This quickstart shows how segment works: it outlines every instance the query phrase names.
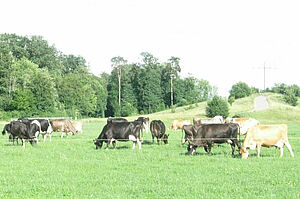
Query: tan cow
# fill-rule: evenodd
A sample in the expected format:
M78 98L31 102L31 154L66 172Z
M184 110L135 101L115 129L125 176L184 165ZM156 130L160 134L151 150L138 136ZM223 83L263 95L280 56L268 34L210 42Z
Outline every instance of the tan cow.
M186 120L174 120L171 124L169 128L170 129L174 130L181 129L182 129L183 125L189 125L191 124L190 121Z
M281 153L280 157L284 156L283 155L283 149L284 145L286 145L292 157L294 157L294 153L293 153L291 145L289 144L287 132L288 128L286 124L281 124L279 125L260 125L250 128L244 140L243 146L242 147L240 151L242 155L243 160L244 159L248 158L249 154L249 149L254 150L257 148L257 155L259 158L261 147L264 146L269 147L274 146L278 147L281 151Z
M57 132L58 131L62 132L61 137L62 138L69 133L73 133L71 134L76 135L77 133L77 131L69 120L63 119L50 119L50 121L53 131Z
M260 123L259 121L253 118L226 118L225 123L235 123L239 125L240 129L240 134L242 135L246 134L249 129L250 128L254 126L259 125Z

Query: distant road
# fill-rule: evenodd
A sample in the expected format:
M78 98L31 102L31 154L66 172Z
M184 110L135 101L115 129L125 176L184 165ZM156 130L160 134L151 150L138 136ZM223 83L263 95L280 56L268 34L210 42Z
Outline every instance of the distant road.
M262 95L257 97L254 100L254 111L258 111L268 109L269 107L269 105L267 101L267 97Z

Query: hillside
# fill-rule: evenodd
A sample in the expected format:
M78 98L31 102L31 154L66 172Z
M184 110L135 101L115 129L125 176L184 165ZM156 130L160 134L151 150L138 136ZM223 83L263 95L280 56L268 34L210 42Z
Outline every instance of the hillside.
M248 117L252 117L257 119L263 123L280 123L289 123L291 122L296 123L300 122L300 105L294 107L287 104L283 101L283 96L280 94L270 93L266 93L267 98L269 105L269 109L255 112L253 111L254 107L254 98L258 96L258 94L254 94L246 98L238 99L229 107L230 111L230 117L237 115ZM175 109L175 111L167 110L147 115L151 120L160 119L164 121L168 124L175 119L179 119L190 120L192 123L192 118L197 117L205 117L205 109L208 102L199 103L183 107L179 107ZM130 120L136 119L136 116L127 118Z

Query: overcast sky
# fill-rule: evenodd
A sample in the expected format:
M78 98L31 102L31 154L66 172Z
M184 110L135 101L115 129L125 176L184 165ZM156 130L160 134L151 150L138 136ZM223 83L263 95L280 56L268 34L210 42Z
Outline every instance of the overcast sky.
M182 70L181 75L185 77L191 75L197 78L208 80L210 84L216 86L220 95L227 96L232 85L240 81L246 82L250 86L254 86L263 89L263 65L270 69L266 69L266 87L271 87L276 83L296 84L300 85L300 75L299 71L300 63L300 2L285 0L280 1L272 0L180 0L64 0L0 0L0 33L15 33L22 36L41 35L52 45L65 54L71 54L83 56L90 65L91 72L97 75L103 72L111 72L111 58L115 56L122 56L130 62L140 61L140 52L149 52L163 62L173 56L179 57Z

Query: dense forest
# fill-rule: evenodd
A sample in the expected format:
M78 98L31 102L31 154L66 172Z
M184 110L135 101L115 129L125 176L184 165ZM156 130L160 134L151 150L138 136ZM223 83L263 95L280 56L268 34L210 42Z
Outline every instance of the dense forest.
M212 87L207 80L200 80L193 77L182 78L180 75L180 58L176 57L171 57L166 62L160 63L156 57L150 53L146 52L141 53L141 63L130 63L122 57L112 57L111 62L112 70L110 74L104 73L97 75L92 74L86 61L83 57L74 55L67 55L61 52L53 45L49 45L47 41L40 36L21 36L14 34L0 34L0 118L4 119L12 117L51 116L94 117L121 116L127 116L135 114L145 114L163 110L172 106L170 105L179 106L200 102L211 98L216 95L216 88ZM173 98L171 101L171 83L172 85Z

